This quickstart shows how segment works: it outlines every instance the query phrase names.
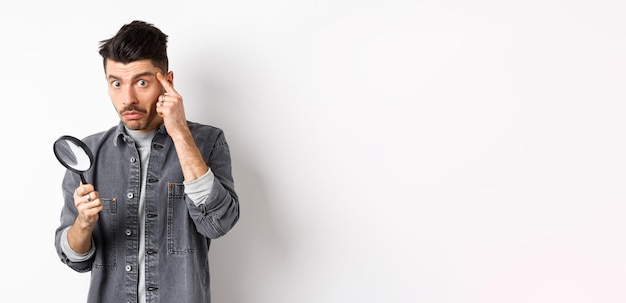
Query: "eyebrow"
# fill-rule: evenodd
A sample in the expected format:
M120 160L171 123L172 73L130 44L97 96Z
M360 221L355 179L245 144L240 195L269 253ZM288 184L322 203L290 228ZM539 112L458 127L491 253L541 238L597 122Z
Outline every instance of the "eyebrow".
M133 80L141 78L147 76L152 76L156 77L155 73L153 72L147 71L133 76L132 78ZM114 75L110 75L106 78L108 79L111 80L109 79L119 80L120 78Z

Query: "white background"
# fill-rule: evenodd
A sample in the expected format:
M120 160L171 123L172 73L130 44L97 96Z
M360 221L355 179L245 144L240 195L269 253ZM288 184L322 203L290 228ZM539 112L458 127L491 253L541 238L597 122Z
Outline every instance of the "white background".
M0 94L2 141L0 157L3 173L0 227L2 234L0 302L84 302L90 274L77 274L60 262L54 250L54 237L62 202L60 184L64 170L54 157L51 144L61 135L85 136L118 123L107 94L97 42L113 35L120 26L137 18L153 23L170 36L171 69L175 74L175 88L184 96L188 119L222 127L230 143L237 191L241 200L241 220L229 234L213 242L211 253L213 301L217 303L435 302L439 303L596 302L626 302L625 219L626 146L625 142L626 4L618 0L444 1L330 1L38 1L0 4Z

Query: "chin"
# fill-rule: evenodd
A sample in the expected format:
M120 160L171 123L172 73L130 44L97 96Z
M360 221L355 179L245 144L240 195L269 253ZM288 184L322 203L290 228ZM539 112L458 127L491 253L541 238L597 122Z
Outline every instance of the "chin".
M131 130L142 130L146 126L141 123L137 121L125 121L124 124L126 127L127 128Z

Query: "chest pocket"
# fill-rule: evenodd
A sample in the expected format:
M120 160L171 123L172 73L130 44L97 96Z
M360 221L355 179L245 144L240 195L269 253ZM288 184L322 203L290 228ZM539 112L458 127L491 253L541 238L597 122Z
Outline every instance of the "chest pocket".
M94 267L105 268L114 268L116 264L116 241L115 237L117 229L117 201L115 198L109 199L100 198L104 209L100 212L96 230L94 232L94 240L96 248L96 258L94 262Z
M200 243L204 238L198 233L190 216L184 192L184 184L180 183L168 183L168 189L167 212L167 248L168 254L182 255L187 254L194 253L197 247L201 247Z

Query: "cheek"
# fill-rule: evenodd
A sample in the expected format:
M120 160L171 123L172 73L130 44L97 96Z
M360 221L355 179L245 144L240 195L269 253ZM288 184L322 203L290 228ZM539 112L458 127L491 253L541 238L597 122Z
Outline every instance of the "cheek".
M120 111L125 105L123 103L123 98L120 97L119 94L116 94L109 92L109 96L111 104L113 105L116 110L116 111Z
M111 102L115 103L119 101L121 96L120 95L119 91L114 91L116 90L109 89L108 91L108 95L111 101Z
M154 107L158 99L161 94L157 94L153 93L152 94L148 94L143 97L142 103L149 107Z
M122 110L123 110L124 106L115 102L111 102L111 103L113 106L115 111L119 114L121 114Z

